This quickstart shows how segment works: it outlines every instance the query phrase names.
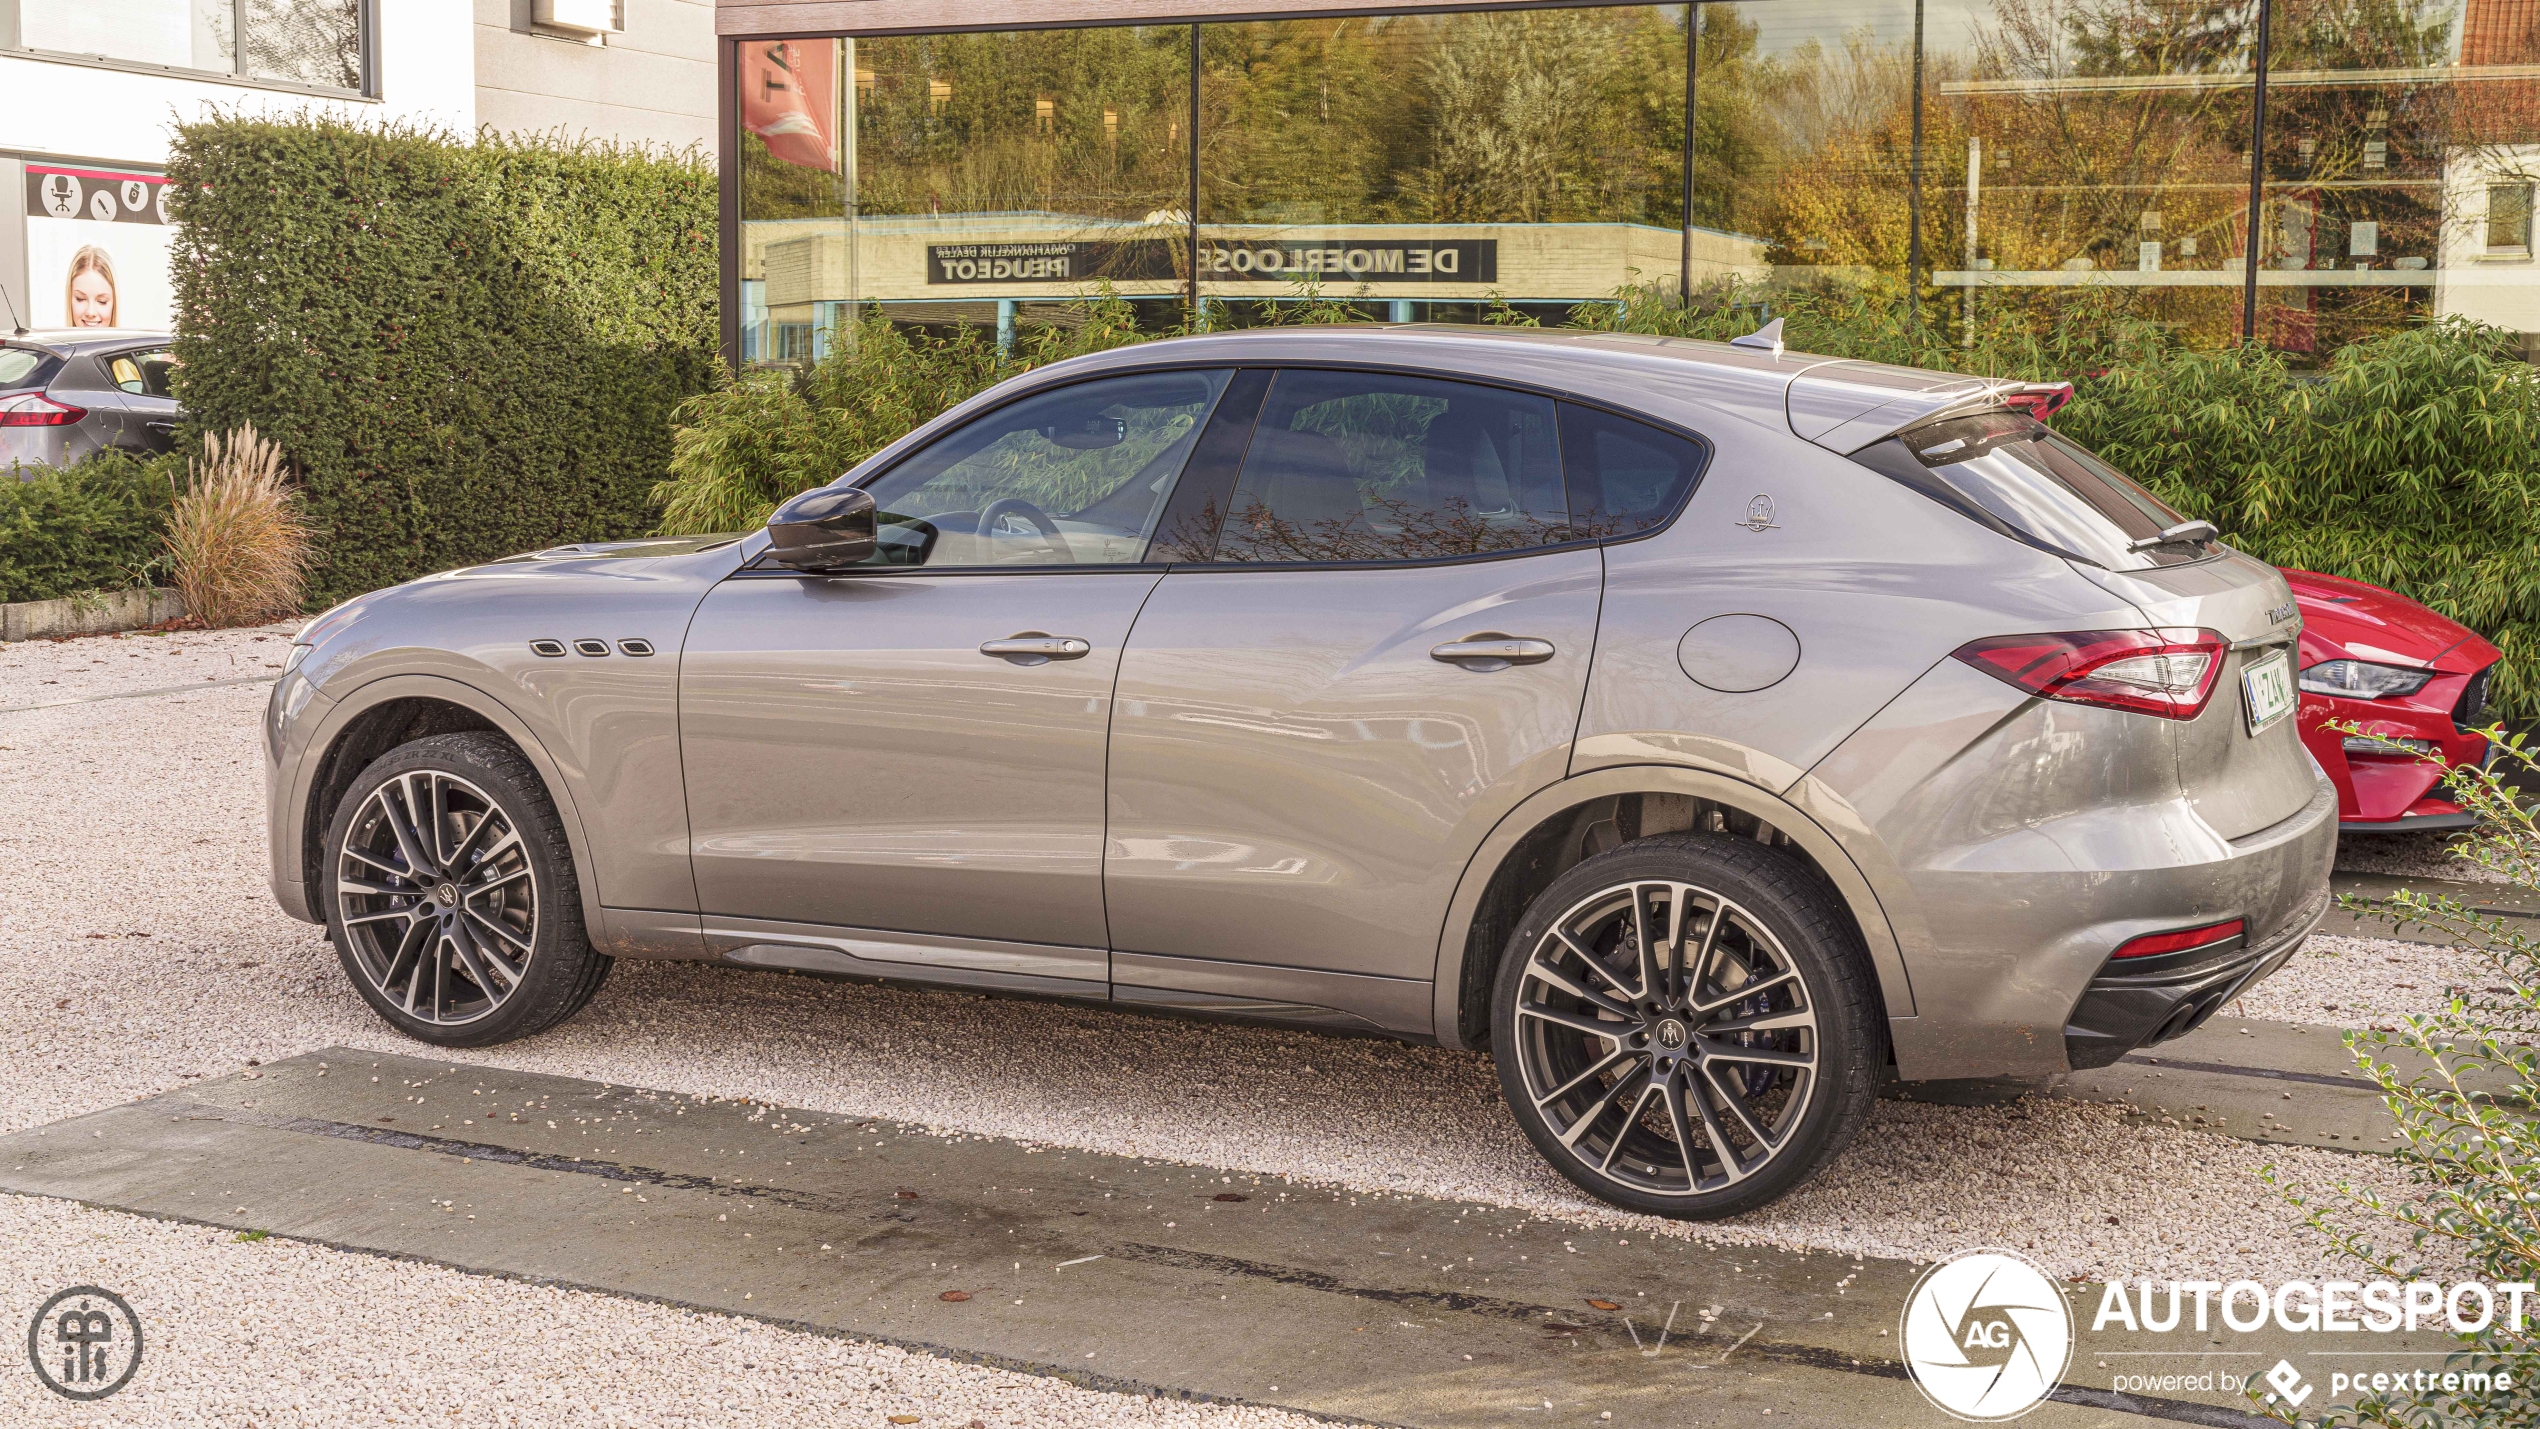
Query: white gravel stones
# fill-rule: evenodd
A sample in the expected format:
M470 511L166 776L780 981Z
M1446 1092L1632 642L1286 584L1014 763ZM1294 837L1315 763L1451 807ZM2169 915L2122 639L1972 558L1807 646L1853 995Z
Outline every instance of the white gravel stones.
M240 630L213 632L138 632L55 641L31 641L0 644L0 710L90 697L259 677L279 677L296 623Z
M2394 939L2314 934L2290 962L2227 1009L2229 1016L2363 1028L2392 1026L2402 1017L2440 1012L2455 988L2479 989L2496 983L2495 971L2481 959L2465 951Z
M380 1025L351 991L319 930L284 918L266 892L257 685L0 714L0 864L11 871L0 905L0 1129L20 1129L333 1043L703 1094L746 1096L827 1112L1298 1178L1363 1194L1414 1193L1509 1206L1649 1234L1929 1259L1987 1243L2025 1249L2059 1274L2138 1275L2188 1268L2265 1278L2318 1273L2328 1252L2253 1175L2263 1163L2312 1188L2343 1178L2399 1189L2387 1162L2124 1122L2115 1108L2044 1101L1973 1110L1885 1102L1852 1151L1794 1197L1743 1220L1700 1228L1620 1214L1589 1201L1545 1166L1508 1118L1487 1059L1468 1053L942 992L915 992L676 964L623 963L591 1009L540 1039L477 1053L430 1053ZM62 1225L76 1224L84 1256L202 1303L216 1320L238 1296L293 1309L345 1344L343 1370L314 1355L281 1357L284 1376L316 1376L289 1399L323 1422L388 1422L474 1369L449 1357L458 1326L519 1322L537 1292L306 1248L222 1245L202 1233L0 1198L0 1274L59 1278ZM281 641L230 634L0 646L0 709L26 694L190 684L280 662ZM693 1375L683 1403L699 1422L752 1422L715 1406L748 1390L732 1356L654 1352L690 1322L658 1309L566 1295L533 1302L674 1368L657 1372L606 1352L642 1385ZM527 1406L616 1392L576 1358L552 1347L503 1352L501 1382ZM218 1395L281 1394L218 1367L264 1360L207 1349L188 1401L169 1391L167 1422L239 1422ZM881 1353L770 1333L770 1356ZM981 1413L989 1424L1067 1422L1056 1406L1039 1419ZM866 1390L850 1404L864 1415L897 1390ZM935 1364L947 1385L989 1372ZM382 1412L331 1412L341 1395Z
M1278 1410L1124 1396L886 1346L771 1328L748 1320L522 1283L275 1239L241 1244L232 1233L95 1211L59 1201L0 1196L0 1302L15 1319L63 1287L91 1282L122 1293L141 1322L146 1352L132 1383L104 1405L74 1405L41 1388L24 1366L0 1375L0 1422L13 1426L310 1426L749 1426L753 1429L887 1424L895 1414L941 1429L979 1422L1000 1429L1103 1429L1129 1422L1194 1429L1302 1429L1321 1422Z
M2337 871L2477 883L2505 883L2506 878L2471 861L2456 858L2449 852L2459 836L2457 832L2421 831L2405 833L2358 833L2341 835L2338 851Z

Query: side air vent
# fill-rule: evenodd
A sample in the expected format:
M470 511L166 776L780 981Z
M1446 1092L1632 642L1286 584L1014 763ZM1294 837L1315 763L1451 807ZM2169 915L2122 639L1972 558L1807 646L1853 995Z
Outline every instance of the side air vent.
M529 642L529 648L536 655L549 658L560 658L568 653L565 644L561 641L553 639L537 639Z
M610 653L610 646L605 640L590 638L582 638L574 641L574 649L584 656L603 657Z
M646 657L655 653L654 648L649 641L641 638L628 638L617 641L618 652L631 657Z

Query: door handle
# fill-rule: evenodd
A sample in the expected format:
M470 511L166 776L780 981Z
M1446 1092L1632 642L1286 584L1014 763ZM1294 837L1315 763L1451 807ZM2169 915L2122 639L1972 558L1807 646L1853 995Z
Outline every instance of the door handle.
M1554 657L1557 648L1550 642L1531 638L1512 637L1495 633L1485 633L1469 639L1448 642L1434 647L1430 653L1434 659L1485 672L1508 668L1513 665L1541 663Z
M1024 632L1012 637L984 642L978 647L983 655L1008 659L1020 664L1040 664L1051 660L1080 658L1091 652L1091 644L1081 638L1048 636L1039 632Z

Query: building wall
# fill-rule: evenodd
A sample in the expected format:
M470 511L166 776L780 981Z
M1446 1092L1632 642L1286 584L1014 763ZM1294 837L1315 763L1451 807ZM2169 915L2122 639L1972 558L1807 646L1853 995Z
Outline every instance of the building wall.
M625 31L597 44L534 23L534 0L474 0L476 122L502 132L553 132L670 148L712 149L715 108L714 13L711 0L624 0Z

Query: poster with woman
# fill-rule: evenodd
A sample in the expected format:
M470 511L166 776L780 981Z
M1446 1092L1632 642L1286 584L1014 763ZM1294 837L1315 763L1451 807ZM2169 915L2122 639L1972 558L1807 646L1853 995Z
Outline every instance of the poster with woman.
M26 248L31 301L26 320L34 328L77 327L172 328L174 319L169 264L173 228L166 218L167 178L157 173L28 162L25 179Z

